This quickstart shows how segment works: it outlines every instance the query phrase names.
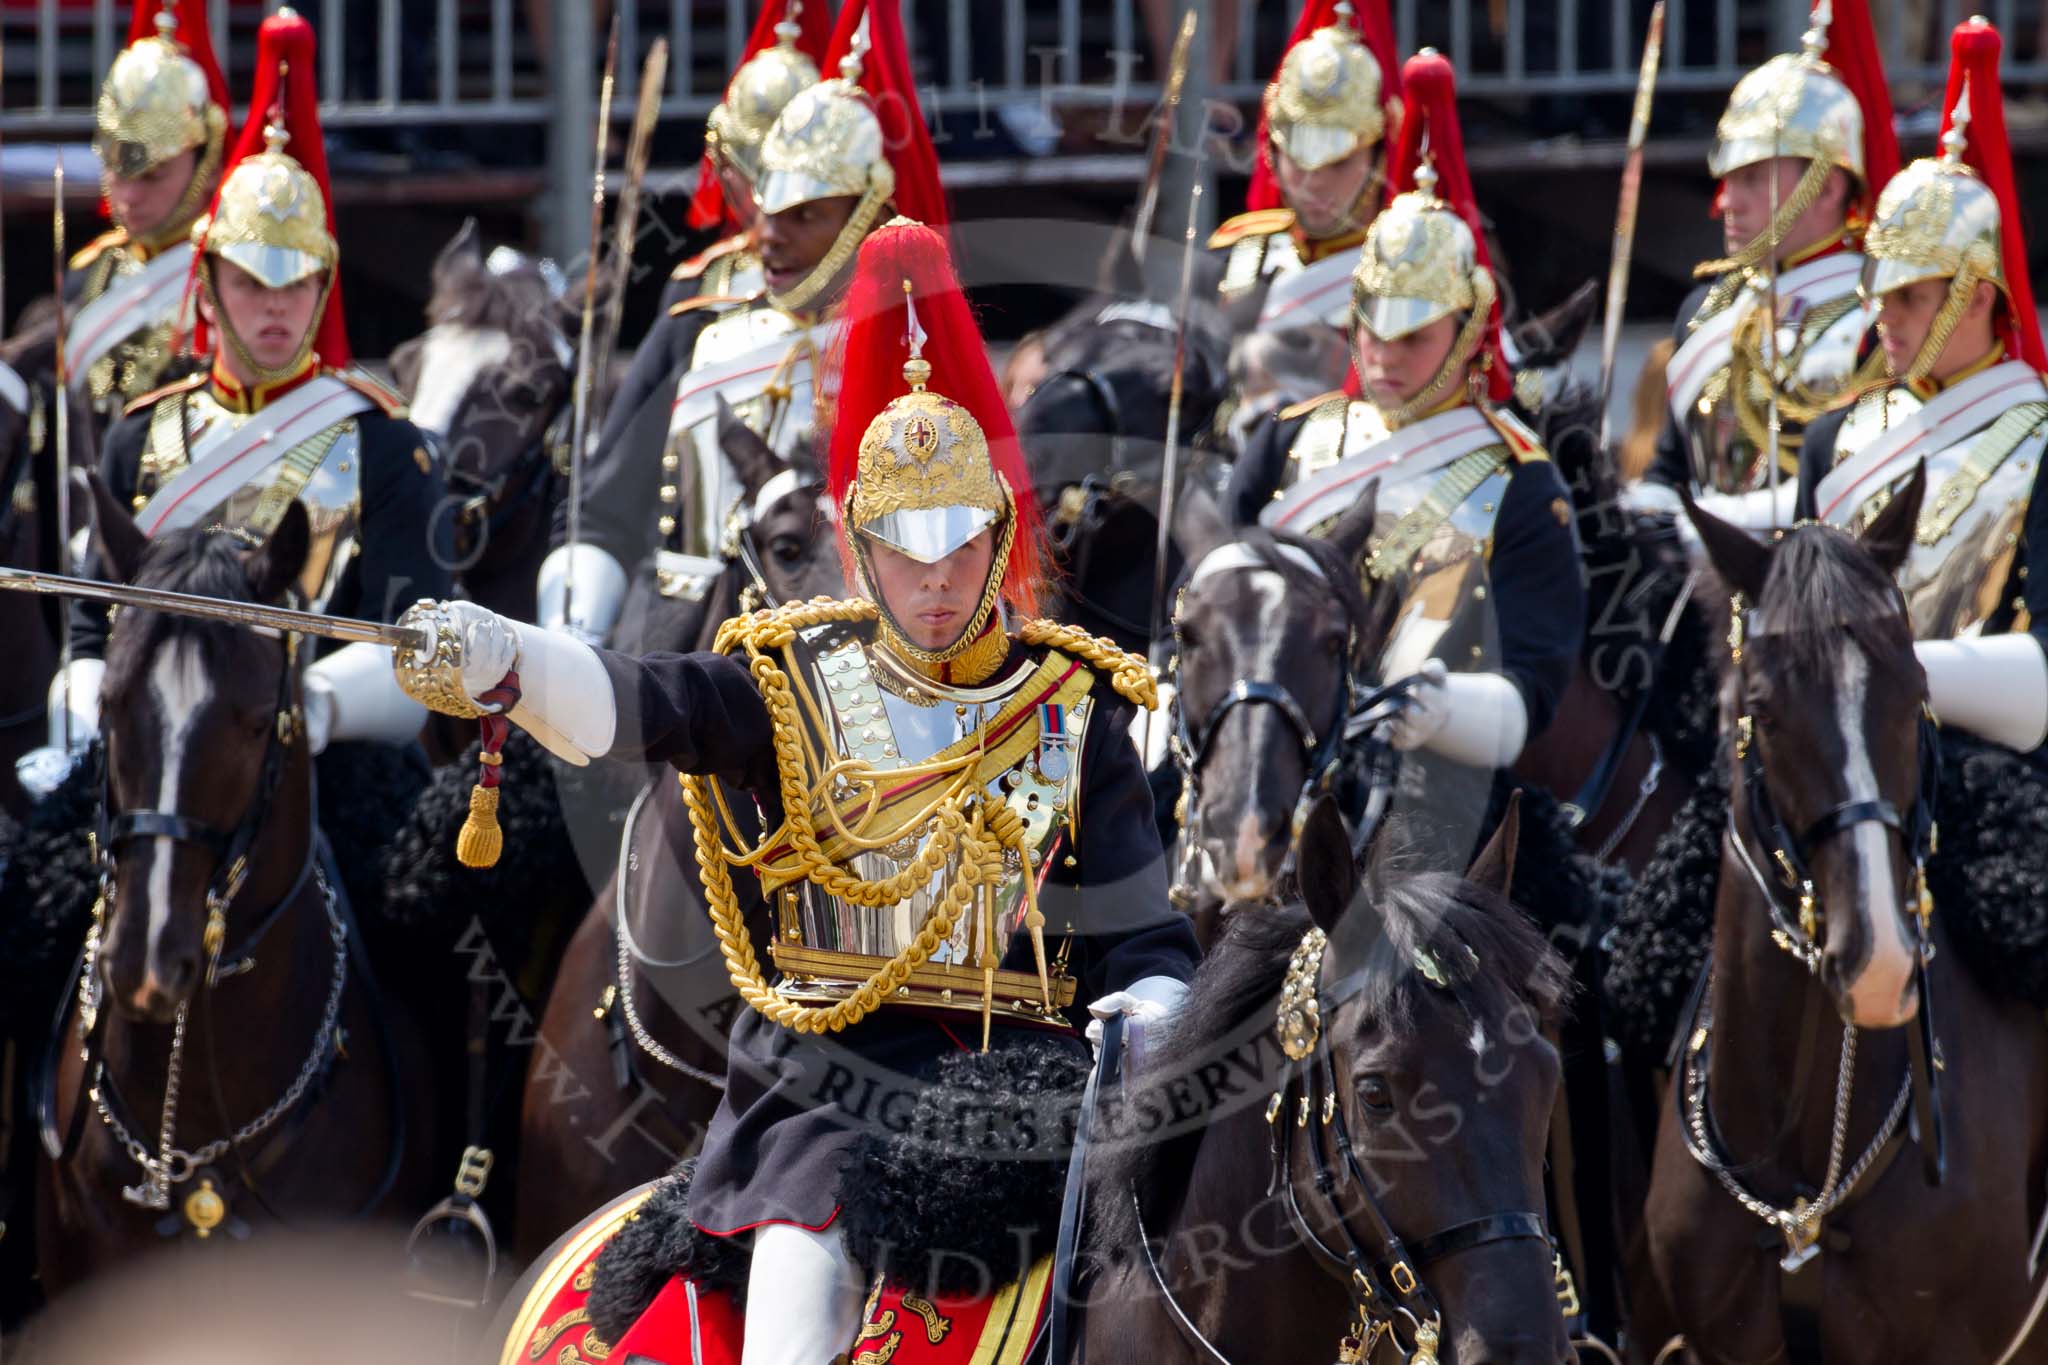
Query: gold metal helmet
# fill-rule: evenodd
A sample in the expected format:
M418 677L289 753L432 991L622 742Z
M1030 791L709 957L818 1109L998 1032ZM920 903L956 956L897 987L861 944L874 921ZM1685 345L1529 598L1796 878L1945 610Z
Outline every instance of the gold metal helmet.
M1834 68L1823 59L1833 15L1830 2L1821 0L1814 11L1799 54L1780 54L1745 76L1736 86L1718 125L1708 160L1710 172L1719 179L1742 167L1777 158L1794 158L1847 171L1867 183L1862 106Z
M1287 52L1277 76L1264 95L1269 132L1274 145L1304 170L1314 170L1341 160L1363 145L1378 143L1386 132L1383 104L1384 74L1350 22L1352 5L1346 0L1337 5L1334 22L1313 32Z
M213 102L206 70L177 43L177 18L168 5L156 15L156 35L134 43L117 55L101 88L96 107L93 146L106 173L130 180L190 149L205 148L216 169L226 128L226 112Z
M326 201L319 181L285 150L290 135L274 122L265 127L265 151L239 161L222 186L213 215L194 224L193 235L207 253L234 263L270 288L283 288L323 271L331 273L338 262L338 246L329 229Z
M1892 179L1879 196L1872 226L1866 235L1864 289L1873 299L1902 287L1927 279L1949 279L1968 272L1974 282L1987 280L2009 293L2002 257L2000 208L1997 196L1963 160L1970 117L1968 83L1964 84L1940 157L1917 159Z
M858 447L855 478L848 493L846 519L858 561L869 576L864 540L882 544L921 563L938 563L999 521L1002 525L978 608L950 647L932 652L909 644L908 636L891 621L893 645L913 659L930 664L949 661L979 640L998 601L1017 524L1008 486L996 471L984 431L968 408L927 388L933 367L922 355L927 338L916 317L910 280L903 285L909 317L910 354L902 369L910 391L890 401L867 425ZM878 592L873 595L887 617L888 607Z
M796 94L777 116L762 145L759 178L754 182L758 212L765 217L820 199L858 195L859 201L829 251L801 282L784 292L769 291L769 301L787 313L809 310L839 276L896 191L896 173L888 155L882 128L868 95L859 86L861 59L859 46L841 61L839 77L809 86Z
M735 74L722 101L712 110L707 122L707 137L722 155L752 183L760 182L762 146L779 115L799 93L818 84L821 75L812 59L795 45L803 30L797 22L801 0L793 0L784 18L775 28L777 42L744 63Z

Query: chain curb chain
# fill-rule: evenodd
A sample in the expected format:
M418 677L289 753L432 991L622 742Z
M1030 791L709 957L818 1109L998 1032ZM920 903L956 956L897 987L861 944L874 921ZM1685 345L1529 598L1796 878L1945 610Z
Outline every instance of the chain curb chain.
M347 974L347 930L337 911L335 893L322 868L315 868L315 877L322 894L336 956L333 979L308 1058L282 1097L227 1138L217 1139L190 1153L173 1145L189 1002L178 1006L166 1081L158 1154L153 1157L112 1112L99 1086L105 1064L96 1066L90 1095L99 1118L147 1177L141 1185L124 1189L124 1197L147 1208L168 1209L170 1188L191 1178L196 1170L267 1131L295 1106L322 1067L332 1045Z
M722 1091L726 1088L726 1077L696 1067L676 1056L651 1036L641 1021L635 1001L631 955L627 938L622 933L619 937L618 962L619 1003L629 1030L636 1044L653 1059L693 1080Z
M1844 1177L1841 1173L1853 1087L1857 1029L1845 1026L1827 1175L1818 1197L1791 1210L1777 1208L1748 1192L1726 1168L1713 1169L1720 1184L1743 1208L1782 1233L1790 1245L1789 1258L1817 1238L1819 1222L1841 1205L1862 1180L1897 1130L1911 1098L1912 1082L1910 1074L1905 1078L1889 1112L1874 1139ZM1712 1151L1706 1127L1706 1077L1690 1057L1685 1064L1687 1121L1700 1152ZM1701 1029L1703 1034L1711 1029L1711 1021Z
M1635 800L1627 814L1611 833L1594 855L1595 861L1605 863L1632 831L1647 805L1659 788L1664 765L1662 748L1655 735L1650 734L1651 766L1639 784Z

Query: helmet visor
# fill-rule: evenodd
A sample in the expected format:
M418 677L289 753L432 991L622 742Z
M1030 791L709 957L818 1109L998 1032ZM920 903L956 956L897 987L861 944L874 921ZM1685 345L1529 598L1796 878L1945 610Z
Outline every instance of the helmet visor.
M1305 171L1313 171L1343 160L1358 148L1362 140L1358 129L1348 126L1304 121L1286 125L1275 125L1271 132L1274 142L1296 166Z
M857 529L870 539L921 563L935 563L954 553L995 522L997 513L987 508L954 505L928 509L901 509L881 515L859 525Z

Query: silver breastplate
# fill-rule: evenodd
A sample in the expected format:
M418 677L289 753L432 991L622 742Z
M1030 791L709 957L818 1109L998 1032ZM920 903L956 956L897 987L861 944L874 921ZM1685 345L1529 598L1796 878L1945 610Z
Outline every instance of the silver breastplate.
M1454 671L1484 671L1498 664L1498 633L1492 613L1488 568L1495 522L1514 465L1506 445L1494 445L1449 460L1391 470L1382 480L1373 535L1368 544L1368 574L1396 593L1400 604L1392 631L1380 657L1380 676L1391 680L1412 673L1433 656Z
M308 512L311 535L309 553L297 587L308 610L324 611L356 551L361 527L360 463L362 434L354 417L336 423L294 447L227 492L199 524L240 526L266 540L295 498ZM241 414L219 404L202 388L186 395L165 397L154 408L140 463L134 505L138 508L185 468L185 453L191 443L221 423L234 430L263 418L263 413Z
M1283 231L1245 236L1233 244L1226 258L1223 276L1219 284L1219 293L1227 298L1241 294L1250 289L1264 276L1282 277L1299 271L1303 264L1291 232Z
M1041 678L1037 659L1006 669L983 687L944 688L912 673L854 633L830 625L804 633L814 652L808 683L824 714L833 751L882 771L913 767L982 732L997 734L996 722ZM949 859L924 886L894 907L871 908L840 901L809 882L782 889L774 958L786 978L778 988L795 999L834 1001L914 941L954 881L956 866ZM1072 825L1080 784L1080 750L1094 702L1083 696L1059 707L1060 741L1042 730L1043 707L1022 714L1036 739L1022 755L987 782L986 791L1009 805L1023 823L1034 866L1010 856L992 898L993 950L999 958L1025 926L1025 877L1043 874L1045 861L1072 850ZM984 930L977 917L964 915L899 995L903 1002L980 1011ZM930 833L913 830L895 844L854 854L844 865L869 881L896 876L917 857ZM1016 1017L1043 1018L1042 993L1035 970L997 972L995 1009ZM1055 1004L1071 1002L1074 983L1053 981ZM1062 925L1047 925L1048 952Z
M736 415L779 454L788 455L811 433L816 412L815 383L822 367L804 328L786 314L761 305L727 313L706 326L698 337L683 383L693 374L755 353L761 356L761 366L735 376L718 390ZM684 430L670 430L664 454L657 528L661 547L706 559L718 557L729 518L744 491L720 445L715 415L703 418Z
M1979 633L2008 596L2019 592L2013 569L2041 459L2048 446L2048 401L2017 403L1961 438L1945 434L1939 450L1917 447L1868 480L1875 492L1835 509L1829 520L1853 531L1866 527L1889 503L1891 486L1925 456L1928 487L1911 549L1898 575L1917 639L1949 639ZM1837 463L1849 459L1892 425L1909 419L1922 405L1918 398L1897 384L1861 400L1843 421L1836 447ZM2009 603L2023 614L2023 603Z

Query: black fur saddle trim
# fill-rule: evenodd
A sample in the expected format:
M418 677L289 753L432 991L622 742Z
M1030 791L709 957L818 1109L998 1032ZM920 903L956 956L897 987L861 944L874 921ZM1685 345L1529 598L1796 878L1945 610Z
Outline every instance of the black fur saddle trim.
M97 818L100 767L96 745L54 792L31 807L24 822L7 821L0 833L0 1030L32 1043L46 1035L57 1003L86 936L97 887L89 837Z
M732 1293L744 1304L751 1239L719 1238L702 1233L688 1217L688 1194L696 1159L690 1157L657 1183L650 1195L609 1240L594 1263L591 1291L586 1304L595 1332L609 1343L619 1341L673 1277L686 1274L706 1287Z
M558 765L531 737L515 727L504 745L497 819L505 838L497 865L482 870L462 867L455 855L457 835L468 814L471 787L476 783L478 746L473 743L460 760L436 770L381 855L384 917L394 928L428 942L452 941L479 915L493 944L523 941L537 905L588 905L591 893L563 814ZM518 955L501 949L499 955L517 961Z
M1928 865L1929 882L1945 932L1968 969L1991 990L2048 1009L2048 770L2037 760L1951 729L1942 731L1943 775L1937 806L1940 845ZM1712 765L1664 837L1628 899L1610 940L1605 990L1611 1028L1626 1048L1660 1064L1691 989L1708 956L1729 796L1726 762Z
M900 1132L864 1135L842 1175L838 1197L847 1250L870 1273L927 1296L983 1295L1022 1275L1037 1258L1053 1250L1078 1108L1092 1062L1085 1042L1061 1033L1010 1030L990 1053L955 1052L941 1058Z

